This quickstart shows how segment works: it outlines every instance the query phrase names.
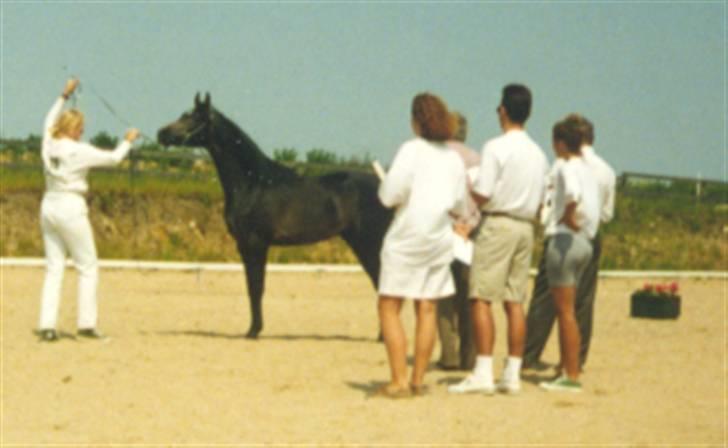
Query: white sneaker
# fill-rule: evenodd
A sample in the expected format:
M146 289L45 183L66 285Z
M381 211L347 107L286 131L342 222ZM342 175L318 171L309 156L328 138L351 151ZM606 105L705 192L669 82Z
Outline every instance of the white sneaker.
M519 380L507 380L503 378L497 382L497 390L502 393L513 395L520 393L521 387Z
M488 395L493 395L495 392L495 388L492 381L487 381L472 374L467 376L464 380L459 383L452 385L448 387L448 392L455 394L476 393L482 393Z

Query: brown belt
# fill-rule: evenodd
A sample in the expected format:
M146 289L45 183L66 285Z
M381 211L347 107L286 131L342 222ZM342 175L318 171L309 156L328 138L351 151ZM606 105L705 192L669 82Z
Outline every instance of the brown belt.
M533 223L534 219L528 219L511 215L511 214L504 212L490 212L482 211L481 213L483 218L492 217L506 217L515 220L523 222Z

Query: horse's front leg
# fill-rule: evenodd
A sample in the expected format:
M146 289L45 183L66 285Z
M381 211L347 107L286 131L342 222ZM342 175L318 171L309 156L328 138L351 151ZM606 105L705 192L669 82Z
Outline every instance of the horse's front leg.
M249 245L244 245L242 248L239 243L239 249L244 263L251 314L251 322L250 327L246 335L247 338L255 339L263 328L262 303L262 298L264 290L266 260L267 256L268 246L263 244Z

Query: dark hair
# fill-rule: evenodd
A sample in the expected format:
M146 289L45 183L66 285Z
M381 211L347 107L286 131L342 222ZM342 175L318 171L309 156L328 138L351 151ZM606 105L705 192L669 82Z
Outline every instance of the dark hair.
M511 121L518 124L524 124L529 117L531 108L532 98L531 92L525 85L519 84L509 84L503 88L502 95L501 105L505 110L506 114Z
M580 124L575 120L568 119L568 117L556 123L553 128L553 140L562 142L566 145L567 149L570 153L579 154L582 142L582 134Z
M461 113L457 112L453 112L454 121L456 122L457 128L454 133L452 137L453 139L461 142L465 142L467 135L467 119Z
M591 145L594 141L594 128L592 123L587 118L579 114L573 113L566 116L565 120L569 121L573 121L579 128L582 135L582 144L587 144Z
M588 119L584 117L583 137L583 141L587 144L592 145L595 139L595 135L593 123Z
M419 126L420 130L420 136L427 140L441 142L451 139L457 127L454 117L450 114L445 103L438 97L429 93L421 93L414 97L412 104L412 117Z

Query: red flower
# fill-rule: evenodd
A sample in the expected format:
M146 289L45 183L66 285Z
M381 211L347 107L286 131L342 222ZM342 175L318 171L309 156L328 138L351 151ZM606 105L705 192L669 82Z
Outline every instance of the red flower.
M669 289L672 294L676 294L678 292L679 288L679 286L677 282L673 282L669 285Z
M647 291L651 291L653 289L653 285L649 283L645 283L643 287L643 290Z
M666 287L664 285L660 284L661 285L656 285L656 292L658 293L662 293L666 292Z

